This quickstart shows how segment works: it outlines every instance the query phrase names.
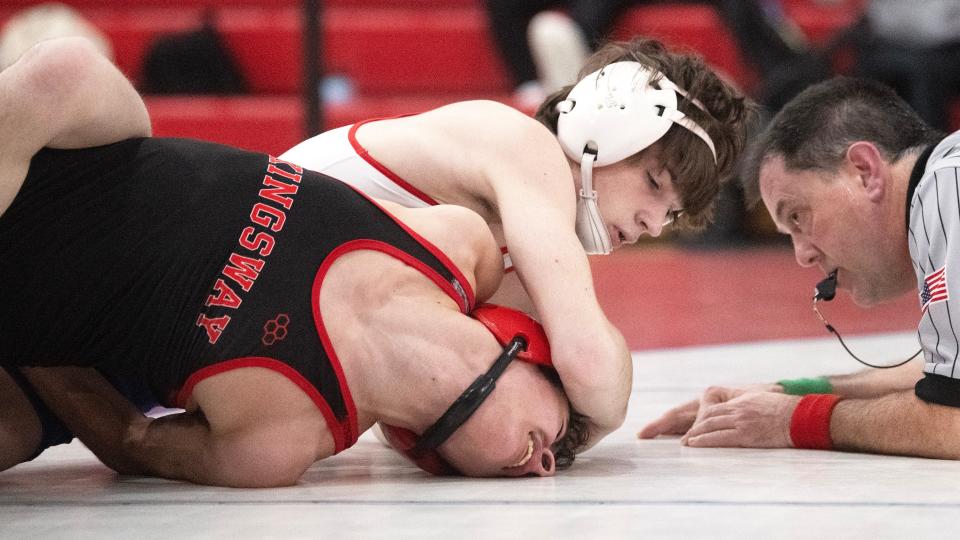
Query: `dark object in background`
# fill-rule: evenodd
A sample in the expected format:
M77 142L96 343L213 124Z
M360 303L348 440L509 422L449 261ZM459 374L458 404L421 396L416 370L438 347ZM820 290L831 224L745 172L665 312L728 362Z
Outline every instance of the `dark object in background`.
M832 77L833 71L830 59L826 52L812 51L805 54L799 55L772 68L765 76L759 98L762 104L771 116L775 114L788 102L808 86Z
M144 92L152 94L243 94L248 92L247 84L234 59L224 44L213 23L212 18L208 13L201 28L194 31L157 37L149 48L144 61Z

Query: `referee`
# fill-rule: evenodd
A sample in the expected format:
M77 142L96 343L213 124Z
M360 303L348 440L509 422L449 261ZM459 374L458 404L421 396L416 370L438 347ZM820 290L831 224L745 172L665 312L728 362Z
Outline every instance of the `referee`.
M646 439L661 434L684 434L682 443L692 446L788 447L845 450L960 460L960 430L953 428L960 420L960 274L960 231L960 131L947 136L926 125L909 106L890 89L876 82L838 77L807 89L787 104L755 142L743 181L748 201L762 199L780 231L791 236L799 265L819 267L826 275L835 275L837 287L850 295L858 305L867 306L913 293L923 310L918 325L923 357L895 369L867 371L851 375L787 381L738 389L711 388L699 400L676 407L642 429L639 436Z

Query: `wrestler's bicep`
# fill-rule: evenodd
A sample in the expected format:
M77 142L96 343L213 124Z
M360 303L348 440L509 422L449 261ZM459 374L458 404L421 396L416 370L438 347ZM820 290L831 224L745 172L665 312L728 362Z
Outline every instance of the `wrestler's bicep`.
M143 434L129 445L128 451L138 456L144 473L151 475L201 484L234 487L273 487L293 485L314 461L315 457L298 439L298 435L289 424L261 420L228 427L217 427L198 410L192 413L182 413L159 418L151 422Z
M321 412L304 392L286 377L269 369L253 367L228 370L200 381L194 388L192 401L197 408L189 407L185 417L173 420L170 424L154 423L154 439L162 444L163 452L151 452L151 458L164 468L155 470L154 474L206 484L236 487L267 487L292 485L316 459L332 453L333 441ZM169 451L185 457L172 456Z

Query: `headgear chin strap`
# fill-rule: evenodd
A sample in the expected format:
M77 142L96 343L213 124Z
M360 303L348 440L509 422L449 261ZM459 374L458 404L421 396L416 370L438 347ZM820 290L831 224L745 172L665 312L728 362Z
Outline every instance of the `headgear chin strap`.
M656 73L638 62L625 61L612 63L585 77L573 87L565 100L557 104L558 116L557 135L561 146L568 157L581 164L581 187L577 207L576 230L586 252L590 254L608 254L612 249L608 232L597 207L596 193L592 188L592 169L616 163L643 150L664 136L675 123L697 136L708 146L716 164L717 157L714 143L705 130L677 108L678 94L686 98L700 110L707 112L704 106L664 76Z
M577 235L587 254L609 254L612 250L611 238L598 209L596 192L592 187L592 171L597 156L595 148L584 147L584 153L580 161L581 169L581 188L578 195L575 229Z
M420 468L434 475L454 475L458 471L436 451L480 406L495 388L495 382L503 373L514 358L547 366L552 366L549 345L541 325L523 312L491 304L482 304L475 309L471 316L483 323L491 332L504 349L491 368L472 383L437 420L419 436L410 430L381 423L382 431L390 446L412 461Z

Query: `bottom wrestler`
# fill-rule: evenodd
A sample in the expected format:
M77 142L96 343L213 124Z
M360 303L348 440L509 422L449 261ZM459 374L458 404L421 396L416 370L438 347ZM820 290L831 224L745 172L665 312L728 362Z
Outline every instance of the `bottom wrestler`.
M347 449L376 421L384 422L396 446L428 470L482 476L552 475L558 462L568 463L589 435L548 367L548 351L534 323L493 308L467 316L496 289L503 272L499 249L481 217L461 207L406 209L369 200L342 183L266 156L195 141L137 138L81 150L84 139L39 137L24 163L15 162L16 150L0 154L14 165L0 179L0 195L10 195L0 210L0 338L9 346L2 358L5 405L0 426L27 426L24 437L4 440L5 467L36 453L42 436L38 414L42 403L108 465L120 471L216 485L256 487L293 484L313 462ZM107 376L131 397L144 391L165 406L183 408L185 412L151 420L99 374ZM26 126L19 142L0 136L0 147L21 145L50 126ZM109 137L137 135L137 131L105 130ZM27 366L26 375L16 386L10 375ZM523 348L528 362L509 362ZM23 122L44 121L26 113ZM510 341L517 324L521 339Z

